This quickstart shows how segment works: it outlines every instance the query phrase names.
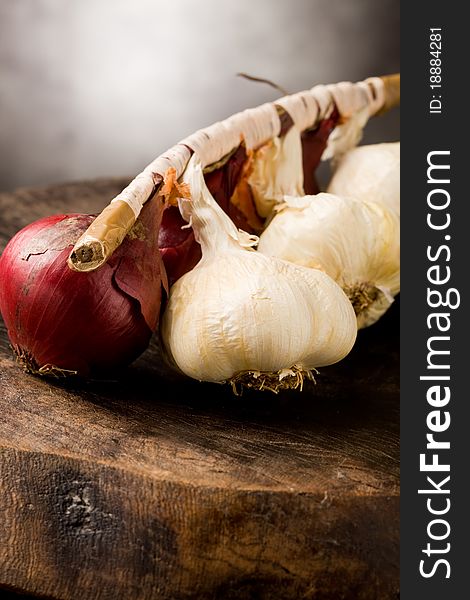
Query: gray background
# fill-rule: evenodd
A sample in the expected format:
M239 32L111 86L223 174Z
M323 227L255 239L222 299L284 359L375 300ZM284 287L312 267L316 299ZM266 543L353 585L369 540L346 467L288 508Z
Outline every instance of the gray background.
M11 190L15 187L116 175L133 176L159 154L185 136L235 112L277 98L281 94L264 84L250 82L235 76L239 70L270 79L292 92L307 89L315 84L352 80L399 71L399 0L167 0L0 0L0 190ZM399 140L399 110L388 115L371 121L366 130L365 142Z

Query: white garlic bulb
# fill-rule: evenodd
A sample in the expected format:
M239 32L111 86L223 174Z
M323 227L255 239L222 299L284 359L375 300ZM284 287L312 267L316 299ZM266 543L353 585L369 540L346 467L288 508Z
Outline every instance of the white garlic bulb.
M185 219L189 221L202 248L202 258L195 268L179 279L171 288L169 300L162 319L161 336L166 351L181 371L195 379L213 382L226 382L275 391L281 388L299 387L315 368L337 362L348 354L354 344L357 334L355 314L349 301L339 286L325 273L261 254L252 248L258 238L237 230L233 223L212 198L205 184L200 163L193 155L182 180L190 185L191 201L180 200L180 209Z
M400 239L398 215L380 204L361 201L325 193L321 193L314 196L286 197L284 203L260 237L258 251L270 256L277 257L307 267L323 270L341 286L352 302L357 315L358 329L372 324L387 310L400 288Z
M349 196L363 200L380 203L400 214L400 142L365 145L360 146L348 151L337 160L333 162L333 175L327 188L327 192L341 196Z

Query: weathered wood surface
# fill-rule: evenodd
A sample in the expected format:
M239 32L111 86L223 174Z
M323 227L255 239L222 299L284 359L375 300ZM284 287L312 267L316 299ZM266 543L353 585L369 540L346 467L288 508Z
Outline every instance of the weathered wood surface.
M321 369L316 385L308 383L302 393L261 394L248 391L237 398L224 386L200 384L174 375L161 366L157 342L116 381L58 385L23 373L12 358L4 328L0 332L0 587L56 599L104 600L171 599L386 599L398 596L399 542L399 308L397 303L379 323L361 333L351 355L337 365ZM0 251L17 229L43 215L67 212L97 212L124 186L125 180L117 179L0 194Z

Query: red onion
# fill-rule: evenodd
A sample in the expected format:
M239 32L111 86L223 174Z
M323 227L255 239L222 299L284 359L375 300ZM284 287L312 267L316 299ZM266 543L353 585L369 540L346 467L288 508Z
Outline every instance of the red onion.
M0 259L0 308L13 349L19 359L30 372L60 376L73 373L83 376L98 376L128 364L145 350L157 325L160 311L162 276L166 281L158 248L158 231L164 204L157 198L146 203L139 219L125 240L104 265L95 271L84 273L73 272L67 265L67 259L75 242L95 218L91 215L75 214L51 216L38 220L18 232L9 242Z

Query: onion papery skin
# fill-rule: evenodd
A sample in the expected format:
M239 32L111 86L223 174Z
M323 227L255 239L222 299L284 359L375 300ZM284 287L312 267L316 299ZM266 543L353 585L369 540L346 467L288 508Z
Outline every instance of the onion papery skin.
M159 237L159 243L160 251L168 278L168 282L169 286L173 285L180 277L193 268L199 261L201 257L201 250L200 245L196 242L192 228L188 227L181 215L178 208L174 206L171 206L164 211Z
M321 160L321 157L326 148L329 137L339 121L339 112L335 107L330 116L322 120L315 129L304 131L301 135L305 195L313 195L319 193L320 189L316 177L315 172Z
M182 217L177 207L171 206L164 211L159 234L159 246L167 274L169 286L173 285L180 277L192 269L199 261L202 255L199 243L195 240L193 231ZM205 175L205 181L214 198L224 211L230 216L237 226L246 230L250 230L250 226L243 212L230 202L233 192L240 177L243 166L247 156L245 147L242 143L225 164Z
M224 165L210 173L206 173L204 178L207 186L211 194L219 205L230 217L237 227L251 233L250 228L249 216L241 209L244 207L237 207L231 202L234 191L241 177L244 165L247 159L247 154L245 145L241 144Z
M34 222L17 233L9 242L0 259L0 308L14 352L27 370L36 374L56 376L77 375L84 377L98 377L109 374L129 364L145 350L158 323L162 291L162 263L158 248L158 228L163 208L156 199L148 202L130 233L108 261L97 270L86 273L75 272L68 267L67 259L74 244L95 218L93 215L75 214L50 216Z

